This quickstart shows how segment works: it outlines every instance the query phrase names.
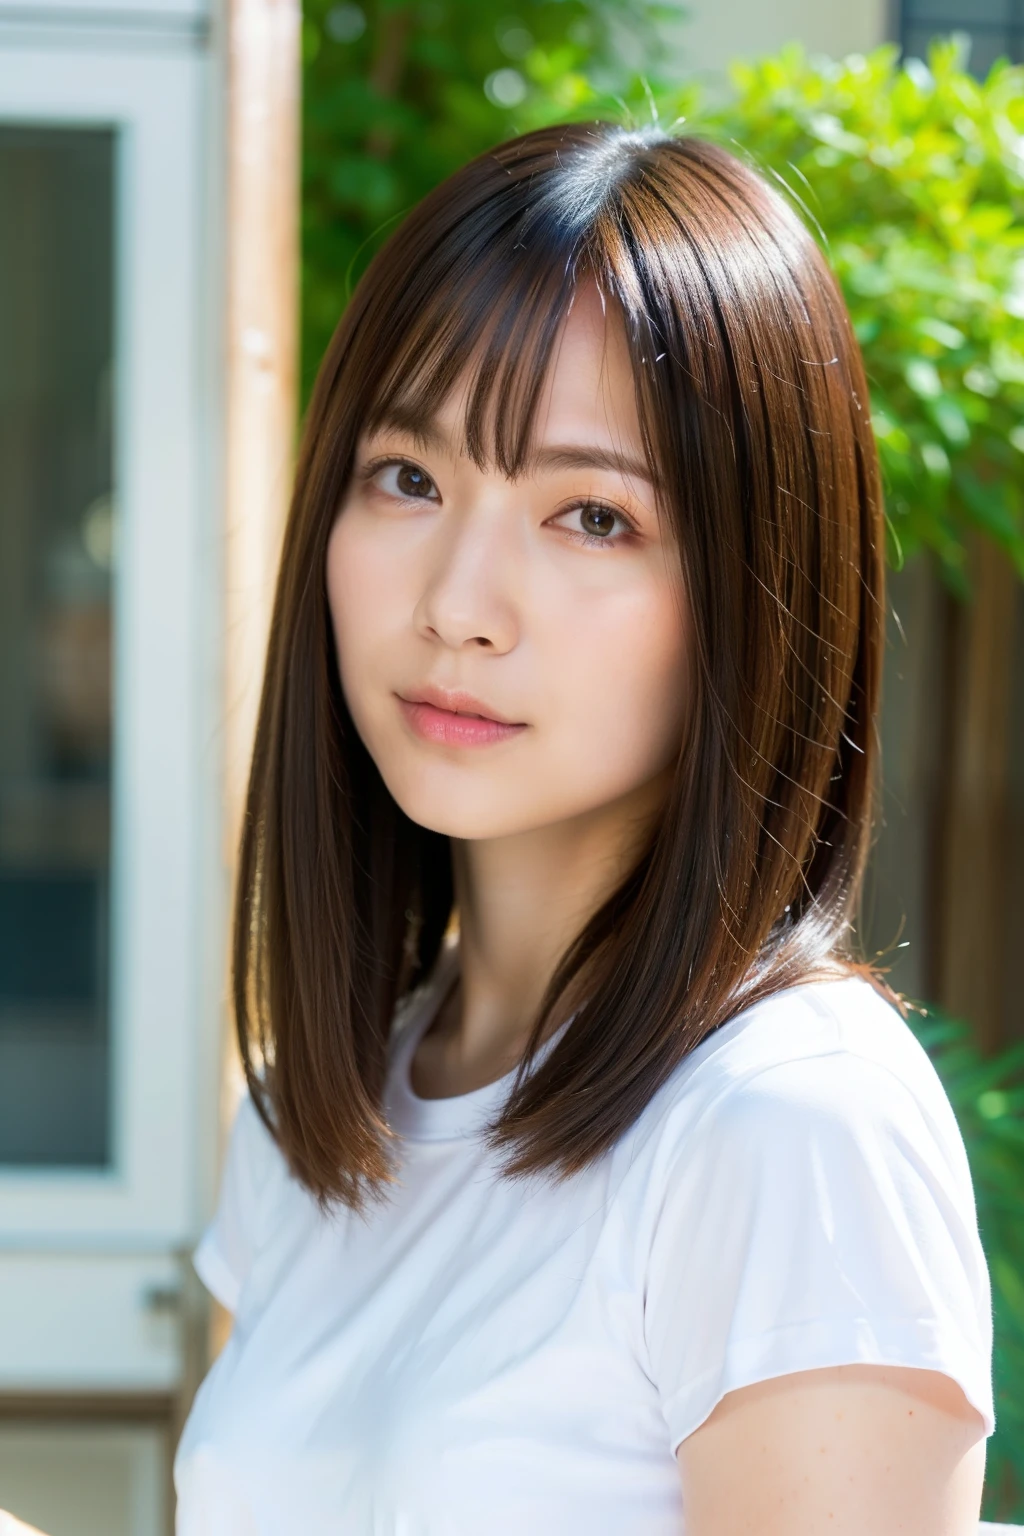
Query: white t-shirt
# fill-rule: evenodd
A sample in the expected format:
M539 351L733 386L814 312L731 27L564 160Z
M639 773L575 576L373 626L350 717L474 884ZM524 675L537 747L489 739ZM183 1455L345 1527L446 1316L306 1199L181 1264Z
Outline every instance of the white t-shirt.
M179 1536L619 1536L679 1536L684 1527L676 1449L731 1389L793 1371L856 1362L931 1368L953 1377L993 1431L990 1293L965 1151L950 1105L928 1058L899 1014L859 977L793 987L735 1017L688 1055L614 1149L569 1181L503 1179L477 1131L507 1094L512 1076L460 1097L423 1101L410 1090L410 1061L458 962L453 948L395 1019L386 1110L402 1139L401 1184L365 1218L342 1208L325 1215L293 1177L248 1100L242 1102L230 1141L219 1208L194 1257L207 1287L236 1315L233 1335L200 1388L176 1455Z

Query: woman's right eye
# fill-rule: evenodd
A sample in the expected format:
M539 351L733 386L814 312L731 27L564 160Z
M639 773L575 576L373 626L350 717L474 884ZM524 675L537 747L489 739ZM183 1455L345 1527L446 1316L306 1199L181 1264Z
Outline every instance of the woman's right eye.
M410 499L438 499L436 486L429 476L414 463L402 460L392 460L371 469L370 479L389 495Z

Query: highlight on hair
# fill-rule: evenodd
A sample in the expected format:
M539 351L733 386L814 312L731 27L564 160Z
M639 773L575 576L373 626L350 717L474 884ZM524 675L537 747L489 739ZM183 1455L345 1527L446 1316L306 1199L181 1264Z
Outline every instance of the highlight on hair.
M480 156L427 196L379 251L357 288L324 358L307 418L281 560L240 850L233 947L235 1018L250 1091L295 1174L321 1201L359 1206L383 1195L393 1174L392 1135L381 1107L395 1001L431 971L453 908L448 840L411 823L392 799L351 723L340 685L325 585L326 544L350 476L358 434L381 420L429 421L457 382L468 380L465 452L513 477L524 467L548 362L578 285L595 282L628 342L646 455L681 558L693 629L690 723L663 818L636 868L581 932L554 974L511 1094L489 1137L507 1175L570 1176L613 1145L691 1049L742 1007L814 975L871 969L853 957L851 926L870 838L884 603L881 493L862 364L840 292L816 244L786 199L731 153L697 137L595 122L536 130ZM585 998L559 1042L532 1074L527 1069L547 1025L567 1015L569 997Z

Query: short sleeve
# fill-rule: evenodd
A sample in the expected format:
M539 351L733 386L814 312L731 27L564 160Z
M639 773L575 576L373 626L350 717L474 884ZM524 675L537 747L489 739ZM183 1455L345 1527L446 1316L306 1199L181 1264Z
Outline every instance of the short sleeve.
M649 1363L675 1449L729 1391L790 1372L853 1363L923 1367L956 1379L991 1433L994 1426L991 1374L992 1322L989 1278L979 1237L969 1168L958 1128L937 1076L923 1094L878 1061L839 1050L770 1066L724 1091L674 1150L651 1238L645 1289L644 1331Z
M248 1092L239 1103L226 1148L217 1208L193 1255L193 1264L204 1285L225 1308L235 1313L241 1290L250 1270L261 1237L262 1213L266 1204L266 1189L277 1153L274 1143L258 1114Z

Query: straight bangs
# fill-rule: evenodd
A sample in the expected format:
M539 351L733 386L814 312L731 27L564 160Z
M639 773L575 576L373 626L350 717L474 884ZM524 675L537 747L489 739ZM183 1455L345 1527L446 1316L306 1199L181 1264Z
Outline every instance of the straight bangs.
M234 997L240 1044L252 1095L297 1175L320 1199L357 1206L383 1192L394 1173L383 1099L393 1007L433 967L453 905L448 841L411 823L391 798L356 733L342 696L325 587L326 549L362 432L395 424L416 435L459 390L465 454L515 479L530 464L537 413L560 332L581 283L595 283L629 348L643 439L662 517L679 555L693 634L687 732L665 814L634 870L578 936L554 973L509 1099L488 1134L507 1175L571 1175L616 1142L687 1053L740 1008L802 979L861 971L885 986L852 952L851 927L870 837L883 620L882 507L862 364L840 293L814 241L786 200L726 150L698 138L591 123L538 130L481 156L424 199L374 258L339 326L313 391L283 550L242 840L235 920ZM538 1043L571 1012L572 1024L535 1072L530 1070Z
M438 281L419 308L416 294L410 295L408 319L374 398L367 402L365 428L370 432L386 424L405 424L414 434L420 424L429 423L454 389L464 389L461 450L480 466L491 463L512 479L523 472L531 452L536 413L557 338L572 301L574 282L567 269L565 242L554 229L546 246L535 245L525 250L490 230L469 261L456 240L450 267L443 249L438 252Z

